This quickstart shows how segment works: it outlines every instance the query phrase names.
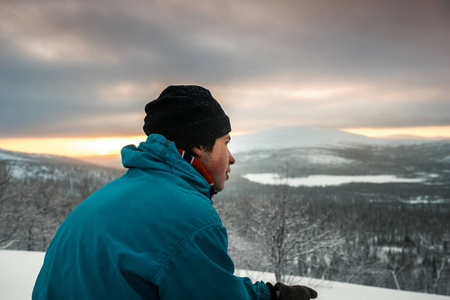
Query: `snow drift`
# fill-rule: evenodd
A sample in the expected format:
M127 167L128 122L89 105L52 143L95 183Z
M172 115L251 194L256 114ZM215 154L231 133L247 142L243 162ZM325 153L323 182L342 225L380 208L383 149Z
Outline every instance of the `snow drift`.
M17 300L30 299L35 280L42 264L44 256L44 252L33 252L6 250L0 250L0 299ZM450 297L446 296L434 295L394 290L343 283L317 280L306 278L293 277L288 279L290 284L304 284L313 287L318 291L320 300L377 300L382 299L386 300L390 299L401 300L449 300ZM236 270L237 276L249 276L253 281L260 280L274 282L274 277L272 273L267 273L244 270Z

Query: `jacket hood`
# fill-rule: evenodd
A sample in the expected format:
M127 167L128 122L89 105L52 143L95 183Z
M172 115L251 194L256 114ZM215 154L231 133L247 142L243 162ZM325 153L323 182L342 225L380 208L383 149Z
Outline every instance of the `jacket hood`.
M157 170L171 173L187 182L192 187L209 198L210 198L210 186L206 180L188 163L182 158L177 149L174 142L167 140L164 136L157 134L150 134L145 142L141 142L137 148L135 145L130 145L123 147L121 151L122 163L125 168L139 168L144 170Z

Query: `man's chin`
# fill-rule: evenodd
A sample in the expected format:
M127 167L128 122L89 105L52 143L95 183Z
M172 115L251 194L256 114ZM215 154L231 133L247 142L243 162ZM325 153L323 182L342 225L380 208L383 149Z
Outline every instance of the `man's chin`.
M223 191L224 189L224 185L220 186L215 185L217 186L215 186L215 191L218 193Z

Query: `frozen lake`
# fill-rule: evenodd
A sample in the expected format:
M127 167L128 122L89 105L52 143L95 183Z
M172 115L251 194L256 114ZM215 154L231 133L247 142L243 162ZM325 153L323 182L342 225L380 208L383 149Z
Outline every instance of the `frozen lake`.
M376 175L354 176L344 176L322 175L312 175L307 177L289 178L284 178L275 173L262 173L258 174L247 174L242 177L256 183L275 185L284 184L295 187L302 186L307 186L311 187L316 186L336 186L351 183L416 183L425 181L426 177L418 178L401 178L394 175Z

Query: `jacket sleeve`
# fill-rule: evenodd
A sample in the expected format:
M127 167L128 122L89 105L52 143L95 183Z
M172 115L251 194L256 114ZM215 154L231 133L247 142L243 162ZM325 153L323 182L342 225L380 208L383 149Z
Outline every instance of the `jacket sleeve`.
M248 299L257 300L270 299L270 291L267 285L263 281L254 283L249 278L238 277L234 275L234 265L227 252L227 236L226 229L222 226L213 226L204 229L192 235L184 241L173 255L164 262L161 271L158 276L159 293L161 299L228 299Z

